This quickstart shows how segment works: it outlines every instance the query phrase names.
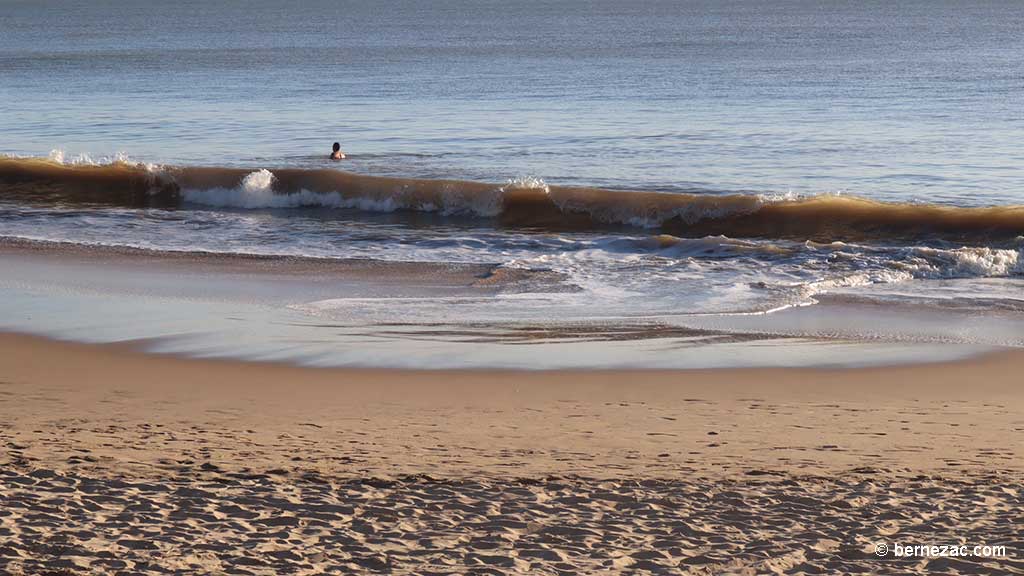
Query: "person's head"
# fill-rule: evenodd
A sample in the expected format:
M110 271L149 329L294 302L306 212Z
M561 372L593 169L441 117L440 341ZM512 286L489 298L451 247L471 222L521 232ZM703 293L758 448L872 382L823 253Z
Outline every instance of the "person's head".
M332 148L334 152L338 152L340 149L340 143L336 142L333 144L333 148Z

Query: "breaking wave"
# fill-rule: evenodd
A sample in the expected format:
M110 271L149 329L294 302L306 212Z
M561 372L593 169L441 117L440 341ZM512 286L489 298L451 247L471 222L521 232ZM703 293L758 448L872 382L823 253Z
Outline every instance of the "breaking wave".
M850 196L772 197L750 194L681 194L548 185L537 179L517 179L501 184L461 181L367 176L327 169L246 170L237 168L153 166L118 160L103 164L27 158L0 158L0 199L39 202L75 202L137 207L187 207L191 204L244 209L269 208L330 207L382 212L407 210L488 218L500 226L562 230L602 229L612 226L640 227L680 237L780 238L822 242L919 238L991 244L1010 242L1024 233L1024 206L965 208L933 205L885 203ZM961 266L1021 266L996 253L975 255L962 261Z

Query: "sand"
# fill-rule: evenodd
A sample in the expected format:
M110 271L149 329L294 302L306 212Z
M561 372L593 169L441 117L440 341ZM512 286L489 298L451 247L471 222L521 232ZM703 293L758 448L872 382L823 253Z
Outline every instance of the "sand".
M126 345L91 346L0 334L0 572L15 574L210 573L255 574L386 573L407 574L496 573L563 574L596 573L1024 573L1024 457L1024 414L1020 384L1024 355L1008 353L957 363L841 370L787 369L641 372L513 372L320 369L145 355ZM876 544L1006 545L1002 557L900 559L875 554Z

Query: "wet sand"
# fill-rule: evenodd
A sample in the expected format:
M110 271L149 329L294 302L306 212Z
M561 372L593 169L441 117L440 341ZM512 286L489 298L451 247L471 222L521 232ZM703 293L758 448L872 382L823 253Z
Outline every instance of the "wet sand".
M64 568L73 574L140 573L583 573L633 571L643 573L1011 573L1023 571L1024 405L1020 381L1024 356L1013 352L953 363L884 368L554 372L352 370L188 359L142 354L125 345L89 346L6 334L0 337L0 570L17 574ZM1005 557L908 559L875 556L877 543L1005 545Z
M381 289L399 289L408 290L483 293L522 289L517 285L529 282L532 288L558 289L564 279L561 275L546 271L514 270L501 268L495 264L387 261L368 259L344 259L191 251L158 251L126 246L87 245L65 242L39 241L0 236L0 255L5 265L15 267L23 274L25 268L37 269L57 265L63 270L62 281L87 285L98 282L102 276L123 278L128 273L147 273L175 277L220 276L238 283L247 279L258 279L262 282L284 284L289 290L301 285L303 292L313 292L309 285L327 282L344 282L347 286L370 285L378 294Z

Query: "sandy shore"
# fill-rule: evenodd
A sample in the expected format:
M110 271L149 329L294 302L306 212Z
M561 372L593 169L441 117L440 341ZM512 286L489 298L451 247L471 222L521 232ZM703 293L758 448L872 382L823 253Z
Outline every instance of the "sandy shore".
M950 364L842 370L781 369L655 372L429 372L312 369L143 355L125 346L86 346L4 334L0 338L0 570L19 575L60 568L74 574L141 573L565 573L635 571L682 573L1007 573L1023 571L1024 406L1020 381L1024 355L1007 354ZM1006 545L1004 558L902 559L874 555L875 544L896 543Z

